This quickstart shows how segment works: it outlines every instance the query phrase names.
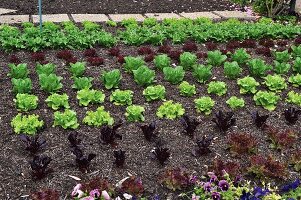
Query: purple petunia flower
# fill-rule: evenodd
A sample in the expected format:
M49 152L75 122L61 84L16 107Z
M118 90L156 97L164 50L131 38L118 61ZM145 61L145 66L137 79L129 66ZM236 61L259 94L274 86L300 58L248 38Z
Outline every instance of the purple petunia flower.
M218 185L222 191L227 191L228 190L230 186L228 182L225 180L220 180L218 184Z
M253 191L253 195L258 198L258 197L262 197L269 193L270 191L268 189L264 189L259 187L255 187Z
M297 179L297 180L289 184L282 186L281 190L280 191L284 193L289 192L291 190L293 190L297 188L300 184L300 179Z
M220 197L221 199L220 193L216 192L212 192L212 199L215 200L220 200Z
M203 189L208 192L212 191L211 190L211 186L212 188L211 183L212 182L207 182L203 185Z
M89 194L90 196L95 198L99 198L101 194L100 193L98 189L93 189L95 190L91 190Z
M208 176L210 177L210 181L211 183L217 181L218 179L216 175L212 172L208 172Z
M260 200L260 198L254 197L250 192L246 192L245 189L239 199L242 200Z

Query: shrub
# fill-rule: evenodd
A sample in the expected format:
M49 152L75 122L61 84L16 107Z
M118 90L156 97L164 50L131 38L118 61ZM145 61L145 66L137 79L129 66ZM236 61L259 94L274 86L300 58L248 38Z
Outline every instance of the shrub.
M161 100L165 99L165 97L166 91L164 86L160 85L155 85L157 86L149 86L145 89L143 90L143 94L148 102L151 101L157 100Z
M251 56L247 53L245 49L237 49L232 55L231 57L232 61L235 61L240 65L247 63L247 60L251 58Z
M50 75L42 74L40 75L39 76L39 82L42 90L43 90L50 93L55 92L62 88L63 86L60 81L62 80L62 77L58 76L54 74L48 74Z
M124 67L127 72L132 73L132 71L137 69L141 66L145 65L145 62L142 57L136 57L128 56L124 58L125 62Z
M39 116L34 114L30 115L23 115L19 113L18 115L13 118L11 122L11 126L14 128L14 132L18 134L23 133L31 135L34 135L40 127L41 128L44 124L44 122L39 120Z
M57 66L51 63L45 64L43 65L39 63L37 63L36 70L36 71L38 75L43 74L49 75L55 72L56 67Z
M164 67L170 67L171 65L171 59L165 54L161 54L163 55L157 55L154 60L155 67L161 70L162 71Z
M226 102L231 109L243 108L245 106L245 102L243 98L239 98L235 96L233 96L229 98Z
M178 117L182 116L185 112L185 110L180 103L175 103L171 100L164 102L158 109L156 113L159 118L176 119Z
M87 106L91 103L95 104L98 103L103 103L105 98L105 94L104 94L100 91L92 89L82 89L77 92L77 96L76 96L79 101L79 105L83 106Z
M290 83L295 87L300 87L301 85L301 74L297 74L295 75L291 75L288 80L289 84Z
M135 122L144 121L145 119L143 114L145 111L144 107L137 105L131 105L126 108L126 112L125 115L127 119L127 121L131 122Z
M237 83L240 87L240 93L243 94L251 93L252 94L256 93L257 91L256 87L260 85L253 77L245 76L247 77L242 78L237 80Z
M185 75L185 71L184 71L182 66L178 66L174 68L172 67L167 67L163 68L164 78L166 80L172 84L177 84L181 82L182 82L183 79Z
M212 109L215 104L215 101L213 100L208 96L205 96L194 100L195 104L195 108L196 108L198 112L204 112L205 115L207 115L211 114Z
M268 76L264 77L265 82L264 82L266 86L267 86L269 90L277 92L282 92L280 91L287 88L287 85L284 78L279 75L271 75L269 74Z
M16 102L16 107L17 107L19 111L28 111L36 109L38 105L38 97L34 95L26 94L22 94L18 93L16 96L16 99L14 99L15 104Z
M227 58L227 56L226 55L222 55L222 53L220 51L216 50L214 51L209 51L207 54L207 62L209 65L216 66L220 66Z
M114 103L116 105L130 105L132 104L133 92L134 91L128 90L122 90L116 89L118 90L113 91L110 97L110 101Z
M275 64L274 71L275 73L280 74L284 74L288 73L290 68L291 68L291 65L287 63L281 63L277 61L274 61L274 66Z
M301 106L301 94L297 93L293 91L289 91L291 92L288 92L287 96L286 101L287 102L300 106Z
M118 88L120 83L120 81L122 78L121 74L119 69L114 69L114 70L106 72L106 71L103 72L100 79L101 79L106 89Z
M260 105L264 107L266 109L270 111L273 111L276 107L276 105L280 97L273 92L263 91L259 91L254 95L253 100L254 100L256 105Z
M105 125L113 125L114 123L114 119L111 117L109 112L105 111L103 106L99 106L95 112L91 111L87 111L86 115L83 120L83 123L94 126L99 127Z
M188 52L184 52L184 53L180 55L180 65L186 70L190 69L191 67L197 63L197 56L195 54Z
M11 64L13 63L7 65L10 67L10 72L8 74L9 77L12 78L19 79L23 79L27 78L27 77L29 73L27 66L28 65L24 63L18 64Z
M215 94L219 96L223 96L222 95L226 94L227 90L227 86L225 82L217 81L213 81L208 84L208 88L207 90L210 95L212 93Z
M135 81L138 85L143 86L147 86L153 83L155 78L155 71L150 69L146 66L140 66L137 70L133 70L134 78Z
M199 83L204 83L209 80L212 76L212 66L208 65L209 66L201 65L198 64L193 67L193 73L192 73L194 77L195 78L196 78Z
M248 62L250 72L252 76L261 77L266 75L267 71L272 69L272 67L268 65L266 65L264 60L260 59L253 59Z
M73 78L74 84L73 82L72 88L77 89L75 90L90 89L92 87L92 83L93 79L92 77L75 77Z
M236 61L232 62L225 62L224 65L224 72L225 76L231 79L235 79L235 78L239 77L242 71L242 67L241 69Z
M196 94L196 89L195 85L190 85L188 82L184 81L179 85L178 89L179 87L180 91L180 95L183 96L191 97L192 96L195 94Z
M72 64L74 63L70 63L70 72L71 72L73 77L81 77L84 73L86 68L86 64L83 62L75 62L77 63Z
M68 101L69 98L67 94L66 93L62 94L59 94L55 93L49 96L48 97L45 101L49 107L50 107L54 110L58 110L60 108L66 108L66 109L70 108Z
M60 126L65 129L74 129L78 128L79 124L77 123L77 119L76 112L72 110L67 109L63 112L58 111L54 112L54 120L53 127L58 126Z

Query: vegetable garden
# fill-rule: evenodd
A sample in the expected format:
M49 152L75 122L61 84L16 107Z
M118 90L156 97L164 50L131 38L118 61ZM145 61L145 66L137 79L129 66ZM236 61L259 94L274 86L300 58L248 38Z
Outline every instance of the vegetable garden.
M301 163L300 127L301 101L301 27L296 24L278 23L264 17L257 22L242 22L232 19L215 23L203 17L193 21L186 19L168 19L160 22L148 17L141 25L134 20L125 20L118 24L111 21L105 24L86 22L79 24L68 22L58 24L44 22L42 34L32 23L25 23L20 27L0 26L2 102L0 115L3 133L0 143L3 150L1 155L2 189L8 199L25 198L40 199L143 199L301 199L300 177Z

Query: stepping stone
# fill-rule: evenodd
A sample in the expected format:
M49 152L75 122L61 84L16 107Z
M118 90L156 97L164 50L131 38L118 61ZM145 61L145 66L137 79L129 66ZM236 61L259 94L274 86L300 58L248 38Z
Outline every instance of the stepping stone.
M174 18L178 19L182 17L181 16L175 13L146 13L145 16L147 16L149 18L155 18L159 21L161 21L165 19Z
M128 19L132 18L136 19L139 22L144 21L145 18L140 14L109 14L109 16L111 19L112 20L116 22L122 22L120 21Z
M91 21L94 22L105 22L109 20L109 18L104 14L71 14L71 15L75 22Z
M226 19L233 18L249 20L255 20L256 18L255 16L251 16L246 13L247 12L235 11L213 11L213 13L221 17Z
M29 15L3 15L1 16L0 17L0 24L16 24L25 22L29 22Z
M43 16L43 21L55 22L60 23L58 22L70 21L70 20L67 14L46 14L44 15ZM33 20L33 23L39 23L39 15L34 15L32 16Z
M9 9L1 8L0 8L0 15L9 13L14 12L18 11L16 10Z
M180 13L178 14L186 18L192 19L196 19L201 17L206 18L212 19L215 20L221 19L221 17L211 12L196 12L192 13Z

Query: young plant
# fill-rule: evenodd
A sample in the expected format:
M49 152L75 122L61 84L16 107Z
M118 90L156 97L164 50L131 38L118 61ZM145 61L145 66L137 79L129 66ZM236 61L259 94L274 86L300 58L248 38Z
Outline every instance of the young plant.
M208 51L207 56L207 63L210 65L214 66L218 66L222 65L222 64L227 58L227 56L222 54L219 50L214 50L216 51Z
M106 72L107 71L103 71L103 72L100 79L101 79L106 89L118 88L121 80L122 78L121 74L119 69L114 69L114 70Z
M262 106L266 109L270 111L271 111L275 110L277 102L280 100L280 96L273 92L263 91L259 91L254 95L253 100L254 100L256 105L258 106Z
M101 132L100 138L102 143L107 144L111 144L113 146L117 145L116 144L115 140L118 139L122 140L122 135L121 135L117 133L117 129L123 124L120 123L118 124L117 124L111 127L107 126L102 127Z
M134 196L142 196L142 195L144 192L144 187L142 183L141 178L136 178L135 176L131 176L127 178L121 183L120 190L119 188L118 193L122 194L129 193L127 194L132 194Z
M191 41L188 41L184 43L182 48L184 52L185 51L190 52L197 51L198 49L197 44L195 42Z
M195 104L195 108L197 109L197 112L204 112L205 115L207 115L211 114L213 106L215 105L215 101L210 98L212 97L206 96L194 100Z
M287 96L286 101L287 102L294 104L298 106L301 106L301 94L297 93L293 91L289 91L291 92L288 92Z
M233 96L229 98L226 102L231 109L235 109L242 108L245 106L245 102L243 98L239 98L235 96Z
M301 110L298 110L292 107L290 107L286 109L285 110L283 113L284 116L286 120L289 124L295 124L298 120L300 113L301 115Z
M272 69L272 66L268 65L266 65L264 60L256 58L257 59L253 59L248 62L250 72L252 76L258 77L262 77L266 75L267 71Z
M171 100L164 102L158 109L156 113L156 114L159 118L176 119L178 117L182 116L185 112L185 110L180 103L175 103Z
M66 108L66 109L70 108L68 101L69 98L67 94L66 93L62 94L59 94L55 93L47 97L47 99L45 101L49 107L50 107L54 110L58 110L60 108Z
M281 63L277 61L274 61L274 66L275 64L274 68L274 72L277 74L287 74L289 71L291 67L291 65L287 63Z
M39 120L39 116L34 114L30 115L23 115L19 113L18 115L13 118L11 122L11 126L14 128L14 132L18 134L23 133L30 135L34 135L37 131L39 128L43 127L44 123L41 119L41 121Z
M78 128L79 124L77 121L77 119L76 112L72 110L67 109L63 112L59 112L59 111L54 112L54 118L53 127L58 126L60 126L65 129L74 129Z
M161 54L163 55L157 55L154 60L155 67L162 71L164 69L162 68L169 67L171 66L171 61L170 57L169 57L165 54Z
M251 58L250 54L247 53L245 49L237 49L232 55L231 57L232 61L235 61L240 65L247 63L247 61Z
M96 156L97 155L93 153L87 154L89 155L84 155L83 151L78 147L75 147L71 149L72 153L76 156L75 161L80 170L80 171L85 172L87 171L89 167L91 162Z
M29 73L27 66L28 65L24 63L20 64L11 64L13 63L7 65L10 67L10 72L8 74L9 77L12 78L19 79L23 79L27 78L27 77Z
M212 136L210 137L203 136L202 139L197 139L196 143L197 145L197 147L196 148L192 150L192 155L196 157L202 156L211 153L211 151L209 147L212 145L213 138Z
M53 189L45 189L35 192L31 193L29 198L32 200L39 200L43 199L47 200L54 199L59 199L59 195L60 196L58 191Z
M137 70L133 70L134 79L137 84L141 86L146 86L150 85L154 82L155 78L155 71L150 69L146 66L140 66Z
M74 77L73 80L74 81L72 87L73 88L77 90L88 89L90 89L92 87L92 83L93 79L92 77Z
M113 152L114 154L115 159L114 164L119 168L123 167L124 166L125 158L126 158L125 155L125 151L124 151L120 149L121 150L116 150Z
M95 49L92 48L90 49L83 50L85 51L83 53L85 57L96 57L97 55L97 53Z
M281 63L287 63L290 59L291 56L290 55L288 51L289 50L284 50L286 51L279 52L275 52L275 57L276 61L280 62Z
M44 74L48 75L54 73L55 73L56 65L55 65L51 63L45 64L43 65L39 63L37 63L36 70L37 74L39 75Z
M163 68L164 78L164 79L172 84L177 84L181 82L182 82L183 79L185 75L185 71L184 71L182 66L178 66L174 68L172 67L167 67Z
M63 87L62 83L60 82L62 79L63 78L54 74L48 74L50 75L42 74L40 75L39 76L39 81L41 89L47 92L52 93L57 91Z
M227 90L227 86L225 82L217 81L212 81L208 84L208 88L207 91L210 95L212 93L218 95L218 96L222 96L222 95L226 94Z
M197 56L195 54L188 52L184 52L184 53L180 55L180 66L181 66L185 69L183 70L187 70L191 68L193 68L191 67L197 63Z
M17 79L13 78L12 80L11 78L13 88L13 92L16 94L20 93L24 94L26 93L30 93L32 89L32 83L31 79L27 78L23 79Z
M295 73L301 74L301 57L297 57L294 62L293 65L293 67L292 68Z
M130 90L122 90L116 89L118 90L113 91L110 97L110 101L114 103L116 105L131 105L132 103L133 94L134 92Z
M256 87L260 85L253 77L245 76L247 77L242 78L237 80L237 83L240 87L240 93L243 94L253 94L257 92L257 91Z
M190 118L189 116L185 114L181 119L181 123L184 127L184 131L183 132L187 135L191 136L191 137L193 136L195 131L197 127L201 122L198 120L194 118Z
M84 62L75 62L77 63L72 64L74 63L70 63L70 69L69 69L72 74L73 77L80 77L84 74L86 67L86 63Z
M164 86L160 85L155 85L157 86L149 86L145 89L143 90L143 94L146 99L146 101L150 102L151 101L160 100L164 100L165 98L166 91Z
M255 138L252 135L244 133L238 133L234 134L231 134L229 137L228 144L229 142L229 148L231 153L238 154L253 153L256 149L257 142Z
M37 153L40 150L46 146L46 140L40 137L40 135L30 136L32 137L22 134L21 134L19 138L23 142L25 146L25 150L31 152L29 153L33 154Z
M71 149L72 148L75 148L81 145L82 140L78 138L78 132L71 132L68 136L68 140L70 144Z
M295 87L300 87L301 85L301 74L297 74L295 75L291 75L288 80L289 84L290 83Z
M104 58L100 57L88 57L87 59L87 63L88 62L90 66L99 66L103 64L104 62Z
M19 111L25 111L25 112L36 109L38 105L38 97L34 95L26 94L22 94L18 93L16 96L16 99L12 100L15 102L16 106Z
M164 185L167 188L173 191L179 190L179 191L183 190L187 188L191 185L190 180L191 177L189 176L188 172L187 172L181 168L175 168L171 169L166 169L160 177L160 183Z
M219 177L224 177L225 172L232 177L238 177L241 173L241 167L239 163L234 161L226 161L226 162L220 159L216 159L213 161L213 165L211 171L212 171Z
M120 54L120 48L118 47L113 47L108 50L108 54L111 56L118 57Z
M125 62L124 67L127 72L132 73L133 70L136 70L141 66L145 65L145 61L140 57L136 57L128 56L124 58L125 60Z
M109 112L105 111L104 107L102 106L99 106L95 112L91 111L87 111L86 115L83 120L83 123L87 124L91 126L94 126L99 127L105 125L113 125L114 121L114 120L111 116Z
M236 118L233 118L234 113L232 112L228 112L224 113L221 111L217 111L219 112L215 113L215 118L212 119L212 122L214 122L220 131L225 132L232 126L234 126L236 122Z
M298 136L292 130L288 130L280 131L276 128L271 126L269 126L265 128L265 131L269 137L272 143L270 146L271 148L276 149L278 150L291 148L297 141L298 140Z
M292 165L293 165L295 171L300 172L301 170L301 150L299 149L297 150L296 150L291 154L290 163Z
M178 86L178 87L180 91L180 95L183 96L190 97L196 94L196 89L195 85L190 85L188 82L184 81Z
M269 74L268 76L264 77L265 82L264 82L266 86L267 86L269 90L276 92L282 92L280 91L287 88L287 85L284 78L279 75L275 74L276 75L271 75Z
M152 141L155 137L156 139L156 137L158 133L156 130L156 124L155 122L151 122L150 124L139 125L139 126L143 133L145 138L148 141Z
M127 121L132 122L136 122L143 121L145 120L144 115L145 110L144 107L137 105L131 105L126 108L126 112L125 115L127 119Z
M157 158L157 159L161 165L165 165L164 164L168 159L170 156L170 152L168 148L158 147L156 147L152 152L155 158Z
M209 80L212 76L212 66L208 65L208 66L198 64L193 67L193 73L192 73L194 77L195 78L196 78L199 83L204 83Z
M225 62L224 65L224 72L225 76L231 79L235 79L239 77L242 71L242 69L235 60L234 62Z
M79 101L79 105L84 106L88 106L90 103L95 104L99 103L103 103L105 98L105 94L102 92L97 90L91 89L82 89L77 92L77 96L76 97Z
M52 170L47 168L50 163L53 160L50 157L42 155L37 155L39 156L36 156L29 162L32 170L32 176L37 179L41 179L45 177L46 175L52 171Z
M256 111L251 113L253 114L251 115L255 125L256 125L257 129L258 128L264 129L267 125L266 124L267 118L268 120L269 115L259 115L259 113L260 112Z

